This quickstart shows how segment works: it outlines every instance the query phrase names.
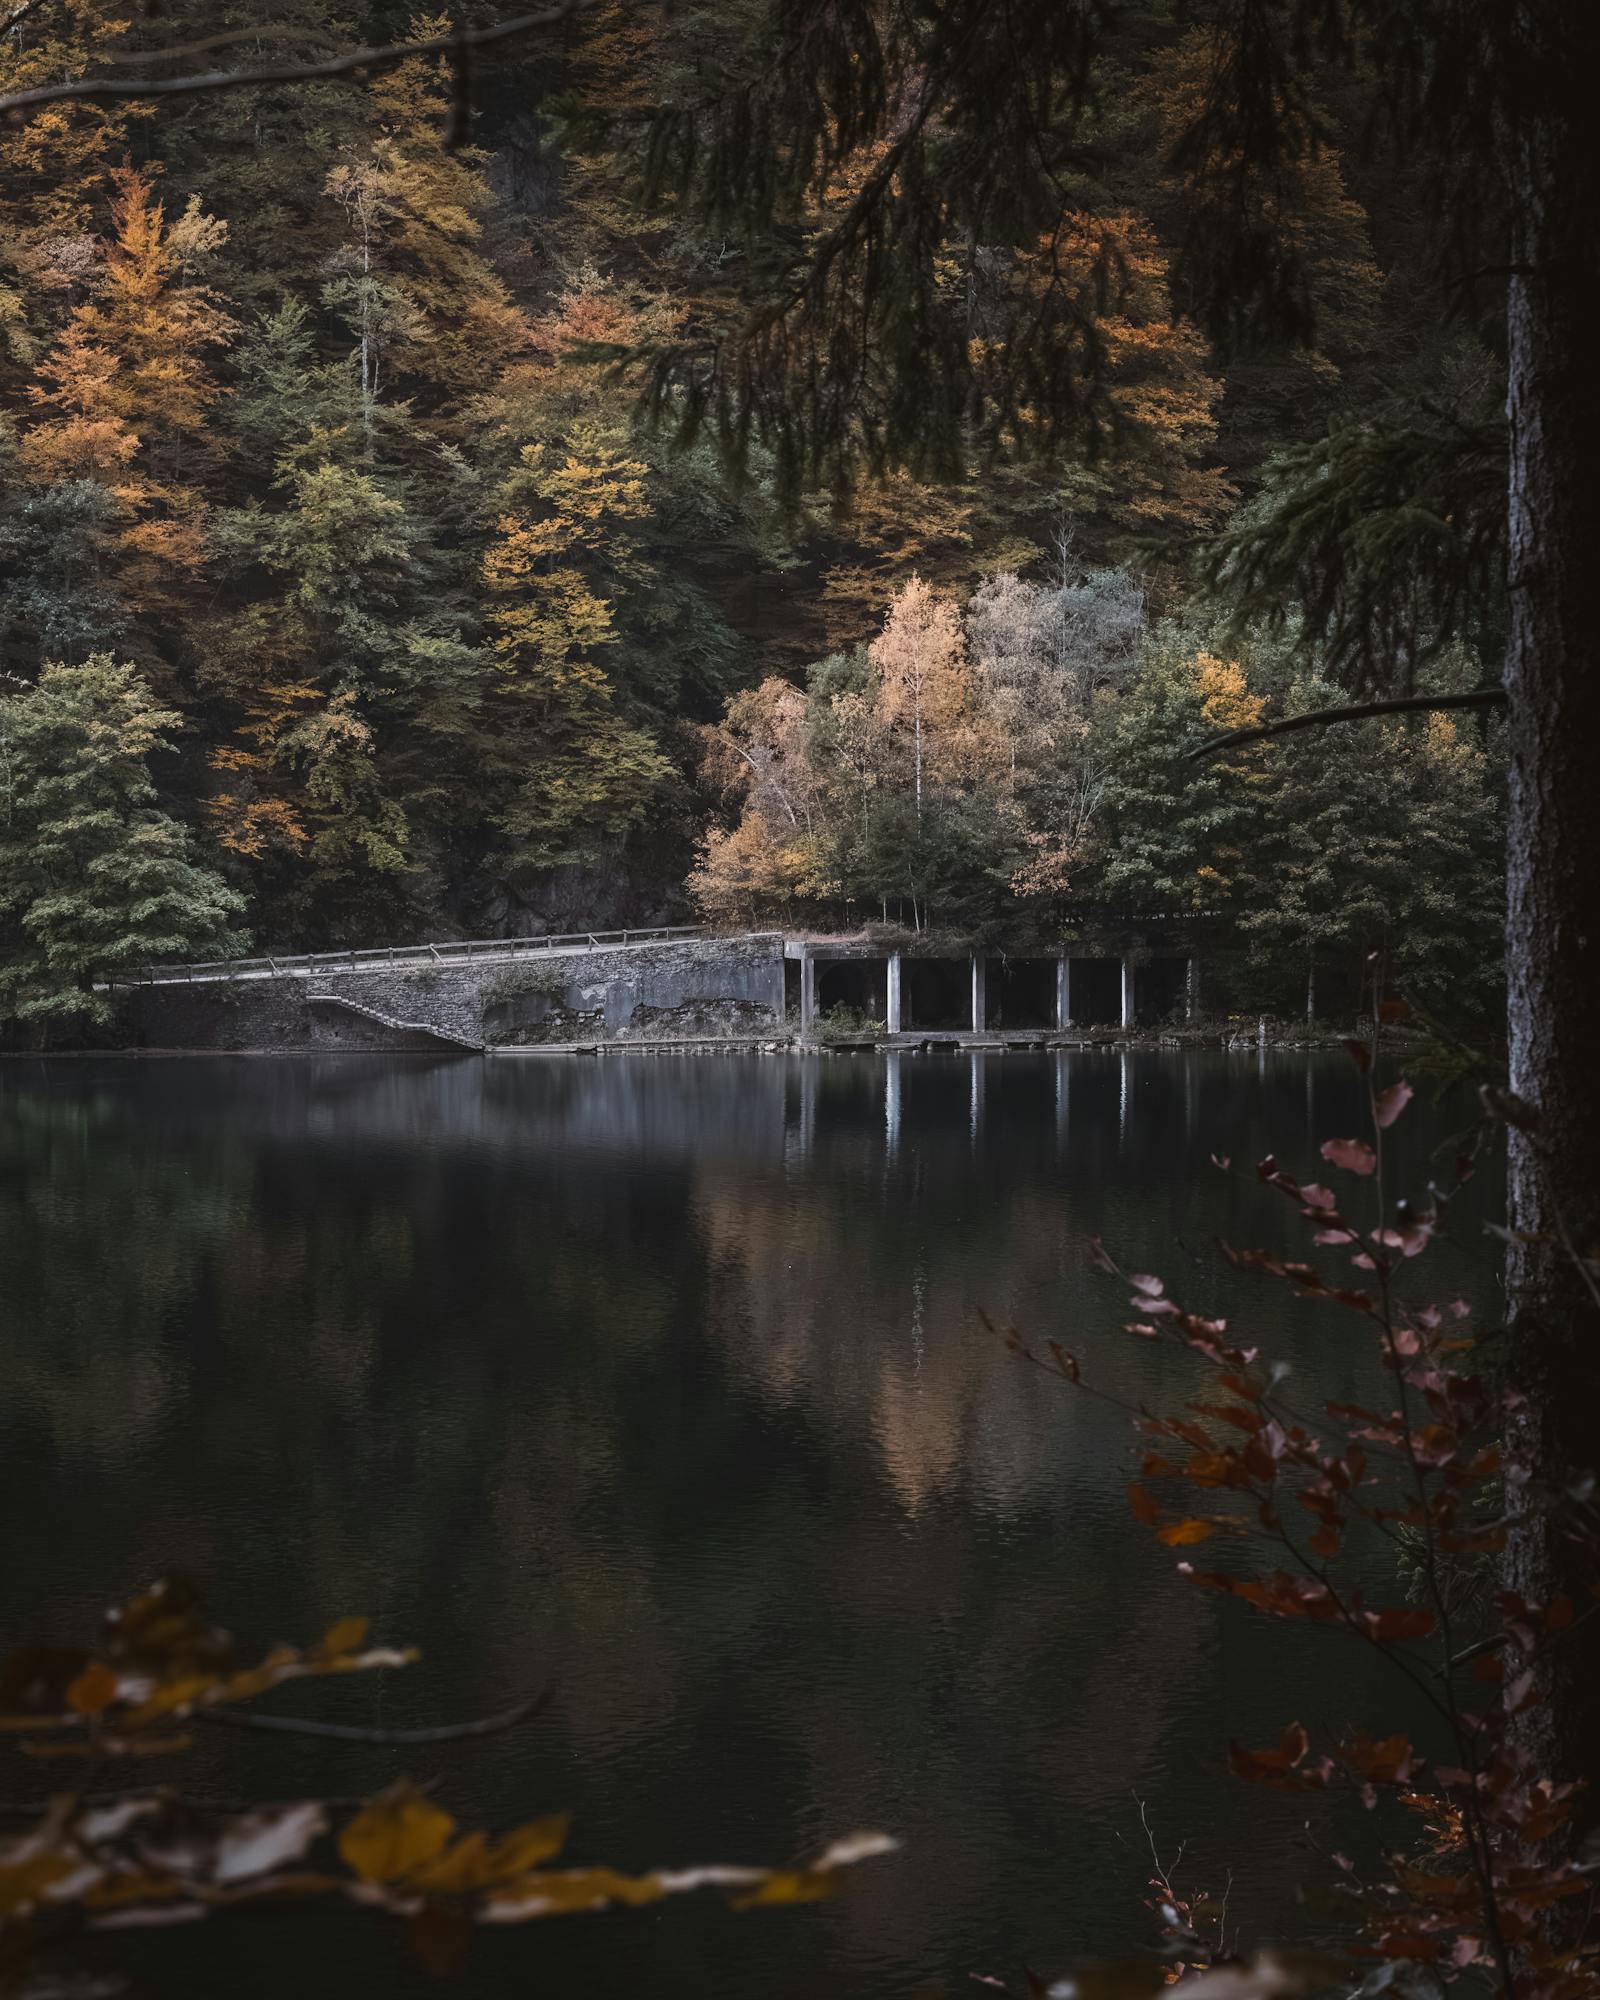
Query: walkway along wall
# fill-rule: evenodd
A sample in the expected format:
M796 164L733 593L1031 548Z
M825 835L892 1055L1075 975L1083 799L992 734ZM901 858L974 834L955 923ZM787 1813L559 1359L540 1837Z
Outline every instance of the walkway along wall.
M423 1050L465 1045L503 1046L773 1036L784 1032L783 938L773 936L634 945L477 962L321 969L266 978L175 981L120 990L119 1009L127 1045L143 1048L241 1050L358 1049Z
M249 969L197 968L117 991L124 1045L153 1049L226 1050L425 1050L826 1038L832 1008L851 1028L904 1039L968 1037L1040 1038L1099 1029L1129 1031L1195 1016L1198 984L1194 957L1138 951L1117 957L1076 954L1009 958L892 951L872 940L783 936L773 933L609 944L568 944L529 955L490 944L430 963L425 946L395 953L397 962L251 961Z

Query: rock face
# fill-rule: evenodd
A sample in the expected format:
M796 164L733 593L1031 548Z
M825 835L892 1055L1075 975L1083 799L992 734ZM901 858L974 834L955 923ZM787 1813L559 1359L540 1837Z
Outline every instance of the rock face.
M517 959L485 959L468 963L287 974L273 978L176 983L128 989L121 996L122 1039L133 1048L199 1050L388 1049L440 1052L443 1043L417 1026L494 1048L576 1042L772 1037L785 1029L783 941L777 936L632 945ZM392 1028L371 1014L414 1026Z

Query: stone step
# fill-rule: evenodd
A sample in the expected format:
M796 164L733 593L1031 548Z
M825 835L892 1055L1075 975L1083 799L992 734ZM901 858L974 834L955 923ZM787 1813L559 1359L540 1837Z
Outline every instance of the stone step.
M396 1032L422 1035L481 1054L486 1044L451 1030L430 1023L399 1020L363 1003L341 995L326 993L307 993L304 998L307 1005L317 1004L330 1005L361 1016Z

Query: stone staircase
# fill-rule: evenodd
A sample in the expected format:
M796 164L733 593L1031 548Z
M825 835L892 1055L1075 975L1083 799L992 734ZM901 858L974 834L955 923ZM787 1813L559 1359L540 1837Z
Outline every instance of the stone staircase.
M398 1033L419 1035L453 1046L481 1054L486 1049L483 1042L430 1023L401 1020L355 1000L331 993L306 993L304 1003L332 1006L357 1015Z

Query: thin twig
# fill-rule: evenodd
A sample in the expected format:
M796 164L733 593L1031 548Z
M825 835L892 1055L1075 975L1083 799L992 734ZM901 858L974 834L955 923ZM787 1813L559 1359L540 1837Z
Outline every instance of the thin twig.
M507 1711L468 1722L408 1730L343 1724L221 1708L196 1710L192 1719L226 1727L284 1733L341 1741L394 1745L423 1745L479 1738L505 1731L537 1716L551 1701L556 1687L553 1681L535 1695Z
M368 1794L319 1795L313 1800L301 1799L285 1800L233 1799L188 1794L171 1787L140 1788L75 1794L75 1805L80 1811L148 1801L169 1803L188 1811L221 1815L237 1815L278 1812L290 1806L314 1803L332 1811L359 1810L371 1802ZM43 1819L56 1809L56 1801L29 1802L0 1800L0 1819ZM439 1780L435 1778L419 1783L415 1789L426 1792L436 1788Z

